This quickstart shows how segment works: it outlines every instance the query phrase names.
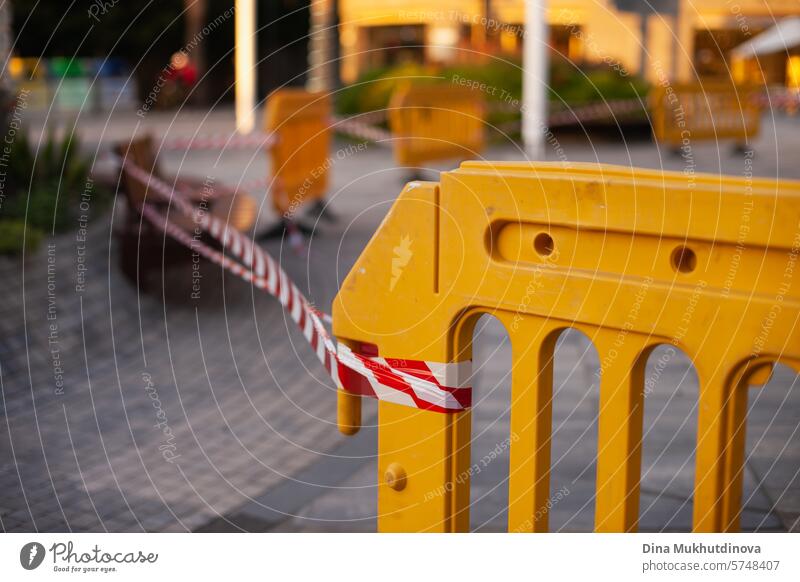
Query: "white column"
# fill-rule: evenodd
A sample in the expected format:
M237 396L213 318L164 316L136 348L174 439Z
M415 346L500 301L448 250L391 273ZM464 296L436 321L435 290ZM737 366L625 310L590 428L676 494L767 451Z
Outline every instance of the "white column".
M523 93L522 116L522 135L526 154L530 160L545 160L544 137L546 132L548 107L547 92L549 80L548 69L549 64L548 29L546 18L546 0L525 0L525 32L523 46Z
M238 132L244 134L252 132L255 126L256 88L256 0L235 0L235 101L236 127Z
M336 12L337 8L333 0L313 0L310 6L310 19L308 43L308 78L306 86L309 91L317 91L328 92L336 89L335 74L339 63L336 57L338 38L336 27L337 23Z

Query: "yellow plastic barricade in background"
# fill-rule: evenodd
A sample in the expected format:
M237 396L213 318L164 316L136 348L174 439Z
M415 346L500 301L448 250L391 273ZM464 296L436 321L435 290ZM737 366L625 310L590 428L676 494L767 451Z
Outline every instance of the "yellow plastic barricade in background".
M479 93L462 86L446 84L428 85L407 85L397 89L390 100L389 111L390 130L394 138L395 157L398 164L405 166L418 166L440 160L474 158L484 149L484 103Z
M654 347L664 344L675 346L693 360L700 381L693 521L695 531L736 531L739 525L748 385L764 384L777 360L800 372L800 234L800 182L672 173L592 164L469 163L441 175L441 182L410 182L343 283L333 306L334 335L353 350L382 357L447 363L470 361L474 325L481 315L489 312L503 323L512 343L512 388L509 484L509 532L548 531L554 347L559 334L569 327L581 330L594 342L601 362L595 524L596 531L635 531L638 523L645 364ZM379 531L466 531L469 526L470 412L438 413L381 401L379 405ZM339 421L342 432L356 432L361 408L357 396L339 391Z
M749 144L750 140L758 135L760 127L760 109L755 97L755 86L716 82L705 82L668 85L654 87L650 95L650 104L654 136L659 143L663 143L675 149L689 146L695 141L731 139L741 146Z
M330 163L329 154L331 139L330 121L331 107L329 96L323 93L313 93L292 87L274 91L267 100L264 124L265 132L276 134L277 142L269 151L274 180L272 201L276 211L284 216L294 212L306 203L322 200L328 188Z

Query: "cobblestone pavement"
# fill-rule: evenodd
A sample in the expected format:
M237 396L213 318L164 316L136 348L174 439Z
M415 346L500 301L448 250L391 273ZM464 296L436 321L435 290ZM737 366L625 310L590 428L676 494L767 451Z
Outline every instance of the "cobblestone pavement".
M77 246L73 235L55 237L23 260L0 259L3 302L0 306L0 525L4 531L188 531L375 531L375 403L365 405L365 428L356 438L342 438L335 429L335 395L313 355L275 302L210 265L203 264L200 300L192 300L190 267L171 269L158 293L140 296L120 273L113 227L123 210L115 208L110 217L97 220L89 231L86 289L76 292ZM374 147L355 153L339 142L329 198L338 223L321 223L301 257L277 241L266 245L316 304L328 307L340 281L385 214L405 179L387 151ZM686 530L690 524L697 382L689 362L679 354L671 359L646 402L641 516L644 530ZM743 527L768 531L797 528L800 514L800 436L798 432L800 397L796 377L781 367L766 388L751 391ZM572 331L561 338L556 359L552 490L566 492L552 509L551 528L570 531L592 529L597 402L596 354L587 337ZM476 335L476 391L473 456L478 459L508 437L509 345L502 326L487 316ZM746 159L724 147L696 145L690 159L661 152L650 142L593 144L573 136L557 136L547 158L592 161L739 174L746 171ZM212 152L164 153L161 157L168 170L230 183L263 175L267 164L261 152L239 151L220 155ZM777 124L767 119L751 162L754 175L800 177L800 120L781 118ZM501 456L473 478L471 519L473 530L503 530L508 457ZM171 126L179 135L230 128L228 111L206 117L191 113L177 119ZM105 135L104 123L87 121L85 143L95 144L128 135L136 120L114 125L114 136ZM495 146L486 159L519 159L522 155L511 146ZM264 206L260 226L275 220ZM158 116L147 119L152 128L160 127Z
M56 268L50 275L54 292L48 299L48 249L25 261L25 279L20 278L18 265L3 264L2 280L13 284L4 297L24 297L24 302L6 302L2 322L3 456L0 490L0 519L5 530L181 530L194 528L271 485L280 482L314 460L336 441L334 396L301 337L274 302L252 292L247 285L204 265L200 302L190 301L192 272L172 272L163 297L139 296L117 271L114 244L109 258L108 231L99 227L92 230L91 279L84 294L74 293L74 243L67 238L54 241ZM313 296L320 304L329 301L336 287L316 276ZM291 263L288 270L301 280L305 273ZM63 368L63 394L56 386Z

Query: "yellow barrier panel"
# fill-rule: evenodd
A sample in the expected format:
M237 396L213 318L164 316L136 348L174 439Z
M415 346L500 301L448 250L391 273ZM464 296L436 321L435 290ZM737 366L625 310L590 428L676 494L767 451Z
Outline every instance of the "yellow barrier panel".
M394 138L395 157L398 164L406 166L417 166L439 160L473 158L484 149L484 105L479 93L457 85L434 84L430 85L407 85L397 89L390 100L389 111L390 130Z
M653 88L649 97L654 135L658 142L666 144L673 148L688 147L693 141L731 139L742 145L746 144L760 132L760 110L755 97L755 86L715 82L666 85Z
M275 133L278 141L269 151L274 181L272 202L276 211L283 215L293 212L308 202L323 199L328 187L330 163L329 152L331 137L330 125L331 107L329 96L323 93L313 93L292 87L274 91L267 100L264 128L267 133Z
M796 281L800 248L800 182L671 173L592 164L467 163L441 175L441 183L415 182L408 184L344 282L333 306L334 335L352 348L385 357L447 362L470 361L473 328L480 315L490 313L504 324L513 346L509 495L509 532L547 531L548 521L553 355L557 336L568 327L579 329L594 341L601 362L595 524L597 531L635 531L638 522L645 364L654 347L668 343L692 358L700 380L693 526L696 531L736 531L739 523L748 385L765 383L773 362L782 361L800 373L800 282ZM379 402L379 530L384 531L466 531L469 524L470 412L444 414ZM358 429L360 402L347 393L339 399L341 429L348 434Z

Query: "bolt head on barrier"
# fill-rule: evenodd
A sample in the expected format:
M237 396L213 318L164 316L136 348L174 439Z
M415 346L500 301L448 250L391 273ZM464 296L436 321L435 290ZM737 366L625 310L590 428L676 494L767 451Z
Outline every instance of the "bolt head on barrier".
M398 463L391 463L387 468L384 477L387 484L390 488L396 491L400 491L405 488L407 479L405 469Z

